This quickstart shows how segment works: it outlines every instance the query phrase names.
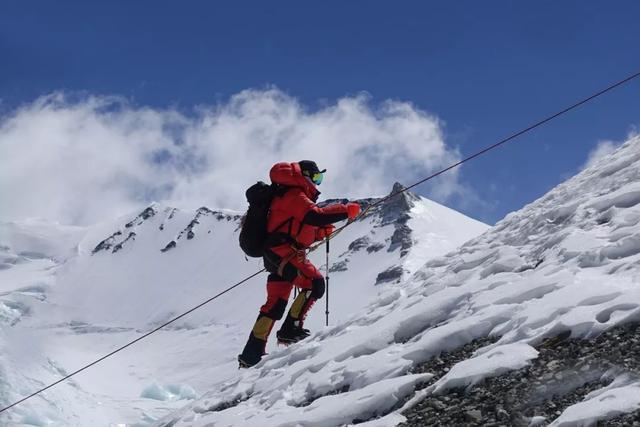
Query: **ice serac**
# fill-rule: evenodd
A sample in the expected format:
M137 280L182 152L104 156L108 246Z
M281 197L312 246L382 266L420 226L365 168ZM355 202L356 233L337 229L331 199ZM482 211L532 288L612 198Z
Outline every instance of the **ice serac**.
M495 227L446 254L432 258L397 286L382 286L378 298L364 310L288 349L272 352L259 365L224 382L210 385L210 393L155 425L250 425L259 419L274 427L314 422L331 408L340 420L329 425L369 422L373 425L504 425L585 425L603 420L609 425L630 425L638 420L640 310L640 137L630 139L617 151L498 223ZM389 396L382 386L392 379L414 380L420 372L429 376L420 378L419 392L409 391L377 413L371 413L369 404ZM420 227L410 227L418 216L425 225L437 210L415 200L408 223L416 242L420 240ZM403 262L405 267L423 245L415 242ZM368 242L361 240L350 249L361 254ZM362 409L344 412L345 407ZM351 260L347 272L356 264Z

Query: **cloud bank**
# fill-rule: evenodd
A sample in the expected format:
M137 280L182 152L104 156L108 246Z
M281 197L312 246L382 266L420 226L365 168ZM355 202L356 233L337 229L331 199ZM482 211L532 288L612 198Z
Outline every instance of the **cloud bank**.
M374 106L366 95L341 98L334 104L312 111L277 88L246 90L217 105L198 108L194 113L186 114L170 109L156 109L134 106L117 97L89 97L72 101L64 93L45 96L0 119L0 220L13 220L39 216L67 224L90 224L135 210L152 201L160 201L184 208L204 206L245 210L244 190L257 180L268 180L268 170L274 162L312 159L328 171L320 189L325 197L356 197L387 194L395 181L410 183L460 159L459 151L445 144L441 121L407 102L387 101ZM429 196L442 201L463 192L456 170L429 184Z

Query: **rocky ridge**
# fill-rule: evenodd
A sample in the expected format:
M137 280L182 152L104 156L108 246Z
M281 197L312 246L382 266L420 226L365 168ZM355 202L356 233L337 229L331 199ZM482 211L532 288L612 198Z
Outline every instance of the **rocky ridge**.
M157 204L153 204L146 208L132 220L126 223L123 229L118 230L102 241L93 249L92 253L95 254L104 251L111 251L111 253L115 253L123 249L130 241L134 241L137 235L136 229L144 225L146 221L156 216L159 212L159 208ZM206 207L198 208L193 218L179 234L159 250L164 253L176 247L179 240L183 239L190 240L196 236L196 227L201 224L203 217L211 217L218 221L231 221L239 223L241 216L240 214L232 214L227 212L212 210ZM177 209L168 207L163 210L165 218L158 228L162 232L168 222L174 219ZM206 232L211 233L210 228Z
M400 258L405 257L413 245L412 232L407 223L410 218L409 213L419 197L409 192L403 192L372 208L369 208L383 198L368 198L356 200L364 211L370 209L366 216L374 218L374 229L391 225L395 228L389 241L385 244L378 242L372 242L369 236L363 236L355 240L348 246L348 250L340 255L330 270L334 272L347 270L350 255L361 250L365 250L370 254L382 250L386 247L389 253L400 249ZM138 228L144 225L146 221L163 212L164 218L158 229L164 231L167 223L174 219L177 209L169 207L162 209L156 204L152 204L118 230L97 244L91 253L108 252L115 253L121 250L129 243L136 239ZM192 220L172 239L159 250L164 253L176 248L181 239L192 240L196 235L196 229L201 225L203 217L212 217L219 221L229 221L237 223L239 228L242 215L210 209L206 207L201 207L196 212ZM396 265L383 272L378 276L376 284L395 281L399 280L405 271L400 265ZM330 199L320 203L321 206L333 203L347 203L348 199ZM399 183L395 183L390 194L398 193L405 188Z
M394 230L389 240L385 244L378 242L373 242L369 236L363 236L355 240L349 245L348 250L340 255L337 262L332 266L332 271L343 271L347 269L350 255L361 250L366 250L369 254L381 251L386 247L388 252L399 250L400 259L404 258L409 252L414 244L411 228L407 224L410 218L410 212L416 202L420 200L419 196L405 190L403 185L396 181L389 195L397 194L377 205L384 198L374 198L360 199L356 201L361 205L362 211L366 213L365 217L374 219L373 230L392 225ZM399 281L406 272L400 263L378 274L375 285ZM322 204L341 203L347 203L347 199L331 199Z
M571 339L568 334L562 334L544 341L536 347L540 355L528 366L501 376L486 379L483 383L466 388L452 389L442 394L429 396L403 414L408 419L402 426L422 426L426 425L443 426L459 425L474 426L547 426L568 407L583 400L591 393L598 392L616 381L630 383L640 381L640 324L634 323L613 328L592 340ZM434 374L433 383L443 376L455 364L468 358L479 349L497 340L491 337L474 341L452 352L444 353L413 369L414 374L425 372ZM621 415L606 421L607 426L637 425L640 421L640 410L634 413Z

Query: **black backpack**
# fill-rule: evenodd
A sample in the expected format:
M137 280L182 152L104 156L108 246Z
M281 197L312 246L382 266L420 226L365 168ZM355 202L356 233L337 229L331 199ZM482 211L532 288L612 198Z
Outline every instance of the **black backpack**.
M245 194L249 204L249 208L242 221L241 230L239 238L240 246L246 255L253 257L262 257L267 237L267 227L268 215L272 199L276 193L276 187L260 181L247 189Z

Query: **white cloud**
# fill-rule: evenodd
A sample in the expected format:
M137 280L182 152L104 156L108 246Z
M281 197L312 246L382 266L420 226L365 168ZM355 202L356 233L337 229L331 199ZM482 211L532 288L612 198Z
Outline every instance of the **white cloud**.
M186 208L203 206L245 209L244 190L257 180L268 180L268 170L274 162L312 159L328 171L321 189L324 197L353 197L386 194L395 180L408 184L460 159L458 151L444 144L441 121L408 103L389 101L373 106L366 95L342 98L334 104L315 111L308 110L295 99L276 89L242 91L223 104L199 108L195 114L187 115L175 111L136 107L116 97L91 97L78 101L70 101L62 93L43 97L0 120L0 219L9 220L37 216L75 224L88 224L134 210L151 201L162 201ZM465 192L453 170L429 185L431 195L440 200Z

